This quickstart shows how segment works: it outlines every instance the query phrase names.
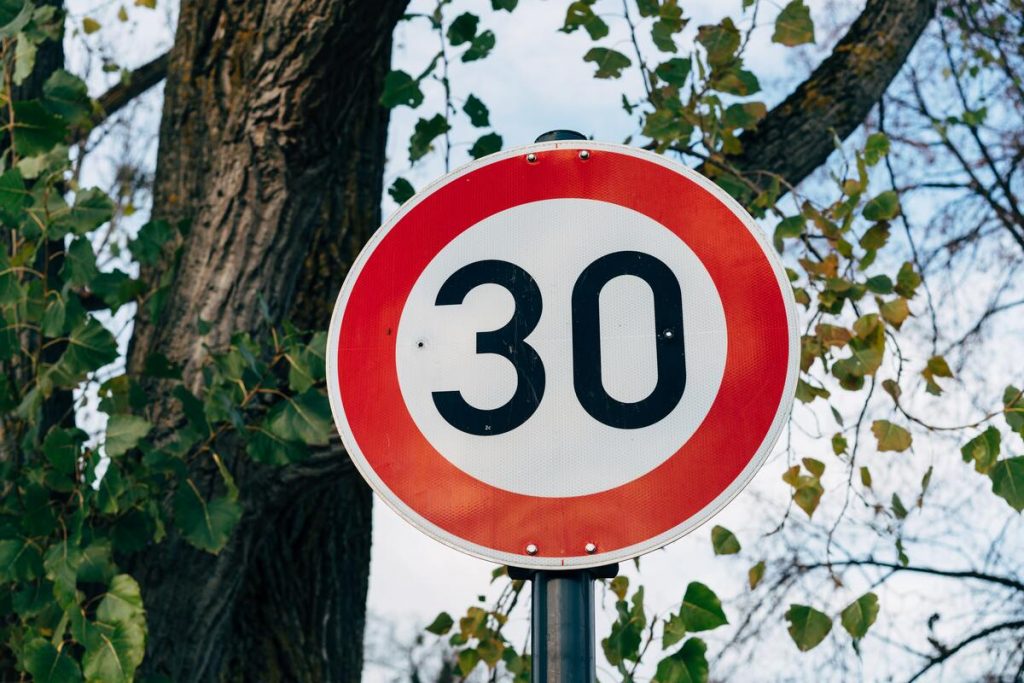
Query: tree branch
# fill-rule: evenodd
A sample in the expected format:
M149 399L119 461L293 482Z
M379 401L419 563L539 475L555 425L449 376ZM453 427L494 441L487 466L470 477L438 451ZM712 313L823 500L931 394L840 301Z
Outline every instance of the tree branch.
M133 100L160 82L166 77L169 59L169 52L165 52L132 72L97 98L98 109L92 118L88 128L80 128L73 133L72 142L79 142L85 138L91 130L102 123L129 104Z
M1012 578L984 573L972 570L947 570L936 568L910 565L904 566L900 564L877 561L869 558L864 560L851 560L826 563L819 563L797 566L802 569L809 570L832 567L854 567L865 566L932 575L950 578L969 578L993 583L1024 592L1024 582Z
M741 134L742 152L726 157L726 163L748 177L762 189L768 189L771 177L782 177L784 185L795 186L823 164L835 149L834 139L844 139L860 126L903 66L910 51L935 13L938 0L868 0L863 11L827 59L783 102L771 110L754 131Z
M1024 620L1006 622L988 627L970 636L951 648L942 650L939 655L930 658L927 664L911 678L909 679L908 683L912 683L917 680L933 667L945 661L953 656L966 646L978 640L984 639L993 634L1003 630L1018 629L1024 629Z

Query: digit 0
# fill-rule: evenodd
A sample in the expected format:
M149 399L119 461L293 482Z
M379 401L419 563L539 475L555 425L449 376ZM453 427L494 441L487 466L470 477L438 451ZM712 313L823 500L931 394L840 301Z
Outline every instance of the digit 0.
M677 279L668 266L654 256L634 251L622 251L609 254L591 263L578 278L572 292L573 368L574 386L577 397L584 409L597 420L612 427L631 429L647 427L663 419L676 407L684 392L686 375L685 368L681 293ZM604 387L601 374L601 350L599 304L600 292L609 281L622 275L633 275L645 281L652 291L654 299L657 360L657 384L646 398L632 403L622 402L610 396Z

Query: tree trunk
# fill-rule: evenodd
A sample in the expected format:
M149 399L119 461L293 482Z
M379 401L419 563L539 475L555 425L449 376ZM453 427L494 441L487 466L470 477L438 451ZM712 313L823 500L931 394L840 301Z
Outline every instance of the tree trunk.
M391 35L407 0L266 0L246 3L184 1L169 64L155 185L153 217L190 225L177 255L170 254L150 277L164 278L163 305L155 317L140 308L129 357L129 372L137 375L150 354L159 353L184 366L185 384L197 389L206 346L221 347L239 330L256 334L286 319L308 329L325 329L334 298L354 254L378 224L388 112L377 103L390 60ZM370 537L370 493L338 445L295 465L279 468L261 467L239 454L221 452L238 480L244 514L227 547L216 557L193 548L169 530L170 538L135 558L131 569L142 585L150 632L144 672L178 681L356 681L360 679ZM152 384L149 417L164 434L180 423L180 408ZM202 488L215 480L199 462L191 473ZM204 337L196 333L199 318L213 326Z

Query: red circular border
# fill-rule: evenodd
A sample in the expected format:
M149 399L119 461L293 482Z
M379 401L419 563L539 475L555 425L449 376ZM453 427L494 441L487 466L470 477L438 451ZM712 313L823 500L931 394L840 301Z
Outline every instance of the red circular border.
M725 491L748 465L764 441L782 401L789 362L789 329L785 302L767 254L737 215L723 202L693 180L662 165L638 157L602 150L581 161L575 148L545 151L530 165L520 156L501 159L440 185L396 222L365 260L344 307L337 352L339 392L350 431L368 465L397 498L428 521L457 537L495 551L520 555L528 542L538 545L541 557L580 557L583 542L595 542L601 554L643 543L684 523ZM427 265L452 239L488 216L520 204L559 198L583 198L610 202L643 213L678 235L703 262L720 294L727 324L728 352L721 387L711 409L693 436L659 467L624 485L594 494L564 498L528 496L493 487L456 468L426 440L407 411L398 383L395 358L397 326L410 290Z

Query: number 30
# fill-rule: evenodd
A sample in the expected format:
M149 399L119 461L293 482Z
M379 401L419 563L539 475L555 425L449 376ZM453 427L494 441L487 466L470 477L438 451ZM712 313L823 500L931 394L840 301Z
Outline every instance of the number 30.
M651 426L671 413L683 395L686 380L681 293L677 279L668 266L651 255L633 251L619 251L599 258L584 269L574 285L571 299L574 390L582 407L596 420L614 428L635 429ZM485 260L471 263L459 269L444 282L437 295L435 305L459 305L471 290L483 284L498 284L513 295L515 308L512 318L498 330L476 333L476 352L501 355L511 362L517 373L516 391L506 404L496 409L479 409L467 403L459 391L439 391L432 394L435 405L442 417L455 428L473 435L497 435L516 429L529 419L538 407L545 389L546 377L542 360L536 350L525 340L539 323L543 306L540 289L530 274L517 265L502 260ZM604 286L613 279L625 274L643 279L652 290L654 301L658 380L648 397L632 403L619 401L608 394L602 383L599 296Z

